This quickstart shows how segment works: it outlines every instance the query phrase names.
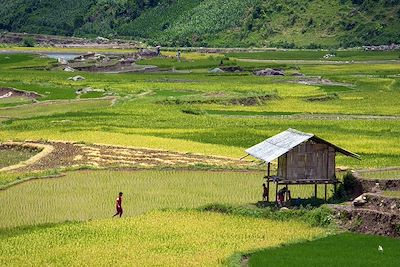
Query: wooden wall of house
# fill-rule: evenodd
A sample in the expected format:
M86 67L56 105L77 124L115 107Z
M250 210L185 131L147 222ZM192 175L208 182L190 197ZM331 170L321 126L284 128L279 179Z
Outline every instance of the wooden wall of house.
M278 176L289 180L312 179L331 179L335 177L335 149L323 143L316 143L312 141L308 141L294 148L287 153L278 158Z

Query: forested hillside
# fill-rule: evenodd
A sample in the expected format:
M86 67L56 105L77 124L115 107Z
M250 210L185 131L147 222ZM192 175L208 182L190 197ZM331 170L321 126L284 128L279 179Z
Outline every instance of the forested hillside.
M85 36L122 37L147 40L149 43L176 46L276 46L290 48L308 48L369 45L400 43L400 0L220 0L35 0L2 0L2 6L0 10L0 29L8 31L52 34L73 36Z

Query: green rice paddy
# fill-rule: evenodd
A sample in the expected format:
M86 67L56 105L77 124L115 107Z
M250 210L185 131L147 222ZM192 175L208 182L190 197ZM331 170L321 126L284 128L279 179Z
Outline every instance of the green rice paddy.
M196 208L213 203L243 205L250 203L254 204L262 200L262 193L263 173L255 172L218 172L196 171L80 171L78 172L69 172L65 177L45 179L37 179L0 191L0 202L4 204L0 212L0 228L17 226L70 221L82 221L107 218L114 213L114 202L117 192L124 191L124 199L125 216L131 217L156 209ZM313 186L290 186L292 197L309 198L313 193ZM318 190L319 198L325 197L322 184ZM270 189L271 200L275 195L274 188ZM329 185L328 192L328 198L331 194L332 189Z
M354 266L358 267L367 266L398 266L400 240L386 237L381 237L347 233L337 235L306 242L302 242L264 250L256 253L252 255L249 261L249 266L253 267L258 266L268 266L271 264L278 266L338 266ZM377 250L380 245L384 251Z

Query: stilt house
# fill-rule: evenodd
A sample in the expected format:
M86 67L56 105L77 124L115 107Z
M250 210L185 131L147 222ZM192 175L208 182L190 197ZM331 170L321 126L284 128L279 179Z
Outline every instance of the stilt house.
M276 192L278 189L278 185L303 184L315 184L315 197L317 194L317 184L325 184L325 200L326 198L326 188L328 184L333 184L336 192L336 185L338 181L335 174L336 164L335 158L337 152L360 160L360 156L337 146L312 134L306 133L292 129L288 129L246 150L247 154L252 156L267 163L267 174L266 179L268 190L270 181L276 183ZM271 161L278 159L277 170L276 175L271 175ZM267 201L270 199L268 195Z

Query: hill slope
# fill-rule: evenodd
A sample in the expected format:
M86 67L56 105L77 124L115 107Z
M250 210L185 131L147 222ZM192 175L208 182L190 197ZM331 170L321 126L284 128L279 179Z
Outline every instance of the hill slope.
M268 46L317 48L321 46L326 47L400 43L400 0L271 0L267 1L257 0L64 0L43 0L39 1L19 0L4 0L0 12L0 29L11 31L68 35L113 37L117 36L148 39L152 43L180 46Z

